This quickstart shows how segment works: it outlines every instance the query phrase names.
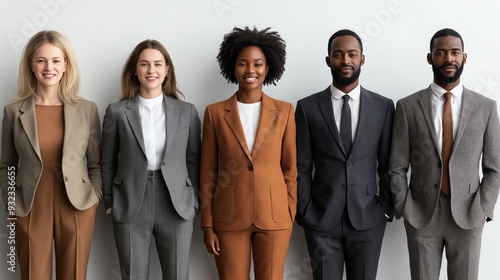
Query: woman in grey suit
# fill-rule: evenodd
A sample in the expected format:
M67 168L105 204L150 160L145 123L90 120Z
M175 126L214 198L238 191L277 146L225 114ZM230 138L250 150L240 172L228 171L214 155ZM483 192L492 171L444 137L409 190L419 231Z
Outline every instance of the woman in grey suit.
M56 279L64 279L85 280L90 252L97 206L102 196L99 139L101 133L97 107L94 103L79 97L79 75L72 49L67 38L58 32L49 30L37 33L29 41L24 50L19 71L17 96L13 102L5 106L2 127L2 150L0 168L0 186L3 201L15 226L15 245L20 266L21 279L52 280L52 255L54 243L56 266Z
M155 40L145 40L137 45L124 65L121 78L122 88L120 101L109 105L104 116L102 142L102 169L104 200L106 211L113 219L114 235L120 262L122 279L148 279L150 248L154 236L164 279L188 279L188 263L193 224L193 219L199 208L198 196L199 188L198 182L200 147L200 121L194 105L179 100L181 93L177 87L173 63L165 47Z

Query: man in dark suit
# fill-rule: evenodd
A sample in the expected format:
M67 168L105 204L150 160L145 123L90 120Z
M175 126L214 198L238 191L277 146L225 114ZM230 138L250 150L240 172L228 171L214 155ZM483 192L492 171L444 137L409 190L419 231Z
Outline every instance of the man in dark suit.
M398 101L396 109L389 170L396 218L403 218L407 235L412 279L439 279L443 251L445 247L448 266L448 279L477 279L482 231L486 220L492 219L500 183L500 128L496 102L466 88L460 83L460 77L468 56L463 52L464 46L462 38L456 31L449 29L442 29L433 36L430 42L430 52L427 56L428 63L433 66L434 78L433 83L428 87ZM407 172L411 167L411 177L408 185ZM480 178L480 169L484 175Z
M333 82L328 88L298 101L296 110L298 178L298 205L297 222L304 228L314 279L342 279L344 263L346 268L347 279L375 279L387 219L392 221L393 209L387 173L394 108L392 100L365 89L359 85L360 68L364 63L365 59L361 40L357 34L349 30L340 30L332 35L328 43L328 55L325 62L331 70ZM377 172L380 178L377 186Z

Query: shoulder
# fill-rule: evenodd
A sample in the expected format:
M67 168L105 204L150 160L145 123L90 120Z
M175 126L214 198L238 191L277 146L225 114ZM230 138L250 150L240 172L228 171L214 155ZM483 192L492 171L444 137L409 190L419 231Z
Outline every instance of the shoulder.
M326 89L307 96L301 99L299 99L297 103L303 105L308 105L312 103L316 103L318 99L323 99L327 98L331 96L330 91L330 87L326 88Z
M362 87L361 89L361 93L362 95L364 94L368 96L369 98L375 102L384 104L393 103L392 99L391 99L380 94L366 89Z
M426 95L430 95L432 92L429 86L428 88L422 89L405 97L401 98L398 102L399 103L410 104L416 104L422 97Z
M485 104L489 104L492 105L496 103L496 101L485 96L479 93L464 87L464 89L463 94L467 94L472 95L475 101L478 102Z
M79 98L75 103L78 107L82 108L87 109L97 108L97 106L95 102L82 98Z

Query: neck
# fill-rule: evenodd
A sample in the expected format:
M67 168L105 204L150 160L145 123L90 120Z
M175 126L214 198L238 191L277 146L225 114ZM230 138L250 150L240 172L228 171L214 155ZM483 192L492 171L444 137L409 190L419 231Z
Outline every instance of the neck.
M350 84L346 85L342 85L338 84L334 79L333 84L334 86L341 91L346 94L347 94L352 91L352 90L358 86L359 82L358 80Z
M457 81L450 83L444 83L434 80L434 83L446 90L449 91L450 91L458 85L460 84L460 79L457 80Z
M239 102L251 104L249 103L255 103L261 101L263 93L262 90L262 88L257 89L259 90L246 91L241 89L238 90L237 95L237 99Z
M59 95L58 88L59 87L55 87L45 88L37 87L35 98L35 104L42 105L61 105L62 101Z
M152 90L142 89L141 87L139 94L142 97L146 99L150 99L155 98L161 95L162 93L161 89L156 89Z

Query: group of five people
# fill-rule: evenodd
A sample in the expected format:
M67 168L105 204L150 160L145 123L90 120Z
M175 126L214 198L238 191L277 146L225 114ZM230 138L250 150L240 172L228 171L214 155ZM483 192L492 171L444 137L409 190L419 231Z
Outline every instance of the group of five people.
M361 86L358 78L365 59L361 37L349 30L338 30L328 41L326 63L332 73L332 83L324 90L299 100L295 109L290 103L274 99L263 92L263 85L276 84L284 72L287 44L275 30L235 27L222 41L217 58L223 78L239 87L229 99L206 106L202 127L195 105L180 100L183 95L177 85L173 62L165 47L157 40L145 40L135 47L122 69L120 101L108 105L101 129L96 105L78 96L79 77L75 59L68 41L59 31L42 31L32 37L25 48L19 72L18 93L14 101L4 107L0 175L2 198L6 207L14 197L15 206L9 214L16 219L16 243L22 279L52 279L52 245L55 249L57 279L85 279L97 207L101 199L112 220L122 279L148 279L150 247L155 240L164 279L188 279L188 264L194 217L200 211L206 250L214 256L220 279L248 279L252 260L256 279L283 279L285 261L294 220L304 229L314 279L342 279L345 267L347 279L375 279L386 223L394 218L403 219L407 234L412 279L438 279L443 251L446 247L449 279L477 279L483 222L492 219L500 184L500 128L496 102L462 86L460 78L467 57L461 36L453 29L442 29L432 37L427 59L434 72L434 80L429 87L398 101L395 110L393 101ZM7 173L13 168L16 172L14 180Z

